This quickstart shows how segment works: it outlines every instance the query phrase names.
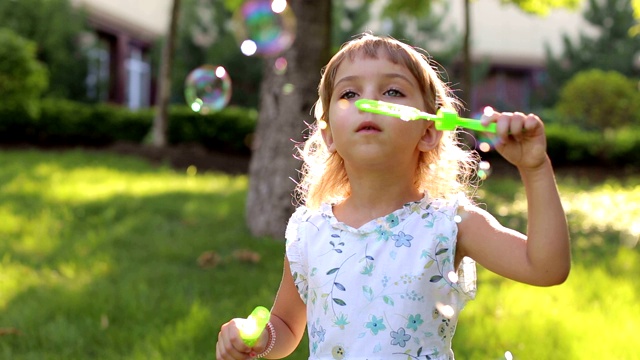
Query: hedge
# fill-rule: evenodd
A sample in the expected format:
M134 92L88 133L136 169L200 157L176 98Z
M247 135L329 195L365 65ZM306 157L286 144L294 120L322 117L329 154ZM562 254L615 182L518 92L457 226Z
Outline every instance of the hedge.
M122 107L104 104L93 105L63 100L46 99L42 103L40 116L36 119L23 111L0 107L0 144L32 144L42 146L78 146L101 147L121 141L143 143L148 135L154 116L153 110L131 111ZM549 155L556 166L572 165L626 167L640 168L640 127L632 126L615 130L596 131L586 131L552 121L546 128ZM254 132L258 115L256 110L236 107L229 107L215 113L203 115L193 112L185 106L175 106L170 109L169 144L197 143L212 151L250 155L249 140ZM493 152L481 154L486 158L498 156Z
M101 147L121 141L143 143L150 131L155 113L151 109L134 111L118 106L106 104L89 104L57 99L44 99L41 105L41 113L39 117L33 117L23 111L0 107L0 144L32 144L42 146L78 146ZM229 107L215 113L204 115L196 114L185 106L175 106L170 108L169 136L168 140L170 144L190 143L198 143L211 150L241 154L250 154L246 141L252 133L257 122L257 114L255 110L233 107Z

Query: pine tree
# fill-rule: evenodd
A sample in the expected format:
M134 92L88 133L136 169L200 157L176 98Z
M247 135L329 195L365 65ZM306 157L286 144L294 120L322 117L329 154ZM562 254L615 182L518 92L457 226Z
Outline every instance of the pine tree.
M635 23L632 7L631 0L589 0L589 5L583 14L584 18L597 29L599 35L594 37L582 32L576 42L572 41L567 34L563 36L564 48L563 53L556 58L547 47L547 72L548 76L545 83L545 94L543 102L546 106L552 105L557 101L559 92L563 85L578 72L589 69L614 70L628 77L640 77L640 68L637 63L636 54L640 54L640 36L630 36L629 30Z

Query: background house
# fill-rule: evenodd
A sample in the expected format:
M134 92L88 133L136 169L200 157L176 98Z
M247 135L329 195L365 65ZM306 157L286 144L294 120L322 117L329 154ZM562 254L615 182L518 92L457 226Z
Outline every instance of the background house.
M472 2L472 59L475 64L482 64L485 73L482 81L475 86L468 108L475 112L487 104L506 109L530 109L531 99L541 90L540 85L545 75L545 45L557 53L561 50L563 34L574 38L581 32L590 32L589 25L583 18L581 11L555 10L543 17L526 14L514 5L502 5L499 0L477 0ZM96 100L122 104L134 109L150 106L154 101L154 84L150 60L150 51L157 40L167 32L172 0L71 0L74 4L86 10L90 25L96 32L86 39L90 45L90 62L87 80L88 95ZM464 2L460 0L447 1L448 10L443 13L445 28L451 27L461 34L464 21ZM366 25L379 35L384 33L384 23L378 22ZM388 0L379 0L378 5L384 5Z
M86 11L90 27L96 31L82 39L89 50L89 72L87 78L87 91L90 98L100 101L109 102L125 105L133 109L148 107L153 103L154 91L150 58L150 52L155 42L167 32L169 20L171 0L71 0L74 5L82 8Z
M476 64L487 64L486 77L475 87L468 108L476 112L488 104L499 107L504 110L531 110L530 102L534 96L539 96L536 92L542 91L541 83L545 75L545 47L549 47L553 54L560 54L563 49L563 35L567 35L571 38L576 38L580 32L594 34L595 29L583 18L581 9L572 11L561 9L554 10L545 16L528 15L514 5L502 5L499 0L479 0L471 3L472 11L472 61ZM452 1L450 15L446 20L458 24L463 24L463 1Z

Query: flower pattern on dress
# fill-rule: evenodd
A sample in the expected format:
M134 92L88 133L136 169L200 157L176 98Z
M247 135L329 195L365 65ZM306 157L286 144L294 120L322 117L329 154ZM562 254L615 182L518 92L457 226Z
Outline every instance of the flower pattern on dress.
M456 202L432 201L426 196L422 201L409 204L386 216L375 219L356 229L338 221L333 214L331 205L325 204L313 211L301 206L291 218L286 233L288 258L296 287L306 305L311 358L347 359L347 353L354 357L381 359L418 359L442 360L452 358L451 343L459 311L475 293L475 272L460 275L460 281L453 280L457 225L453 219L457 208ZM454 312L449 318L436 309L436 304L445 305ZM466 263L465 269L475 269L472 263Z
M407 247L411 247L411 245L410 241L413 240L413 236L406 234L402 231L401 231L397 234L392 236L392 238L395 242L395 246L398 247L406 246Z
M408 322L406 326L408 329L412 329L413 331L417 331L418 329L424 322L421 317L421 314L417 314L413 315L409 315Z
M411 339L411 335L407 334L406 333L404 328L399 328L398 331L391 331L390 335L392 339L391 341L391 345L395 345L399 346L403 348L406 346L406 342L410 339Z
M381 317L379 318L374 315L372 315L371 320L366 324L366 328L370 329L373 334L373 335L377 335L379 331L385 330L387 328L386 327L383 322L383 318Z

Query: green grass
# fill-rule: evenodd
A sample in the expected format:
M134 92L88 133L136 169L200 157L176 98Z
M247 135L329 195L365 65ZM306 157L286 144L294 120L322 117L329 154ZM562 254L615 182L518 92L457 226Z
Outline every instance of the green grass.
M18 331L0 336L0 359L212 359L219 325L233 317L244 317L257 305L271 305L281 276L284 251L283 242L251 237L243 217L248 178L217 173L178 172L167 167L154 167L138 159L107 154L81 152L0 151L0 333ZM502 359L507 350L517 359L640 359L640 346L636 336L640 331L640 248L637 244L640 233L640 176L594 183L582 178L558 176L570 223L573 246L573 270L566 284L550 288L537 288L505 280L479 268L478 296L462 313L454 344L457 359ZM523 230L525 205L519 181L494 175L486 180L480 192L482 202L506 224ZM199 255L213 250L223 258L218 266L206 270L197 265ZM237 249L251 249L263 257L258 263L243 262L232 255ZM306 340L289 359L306 359Z

